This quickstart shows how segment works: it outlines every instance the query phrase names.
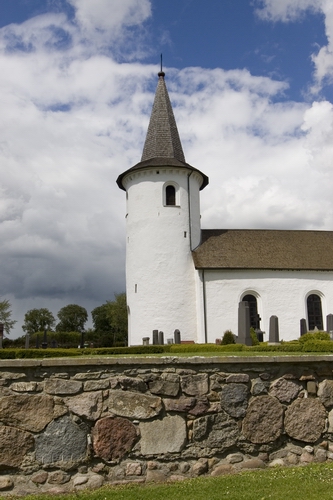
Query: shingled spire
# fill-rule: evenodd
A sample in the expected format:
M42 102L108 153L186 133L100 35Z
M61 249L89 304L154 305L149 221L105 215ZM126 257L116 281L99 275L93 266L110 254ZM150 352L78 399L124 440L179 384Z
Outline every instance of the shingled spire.
M167 89L164 80L165 73L161 70L158 74L159 78L152 111L141 161L118 176L117 181L119 188L126 191L123 181L126 176L137 171L154 167L172 167L185 168L189 170L198 172L202 177L202 181L200 190L207 186L209 180L207 176L195 168L186 163L173 112Z
M162 70L158 74L159 78L149 125L143 151L141 161L145 161L154 158L173 158L185 163L185 159L172 108L164 78L165 74Z

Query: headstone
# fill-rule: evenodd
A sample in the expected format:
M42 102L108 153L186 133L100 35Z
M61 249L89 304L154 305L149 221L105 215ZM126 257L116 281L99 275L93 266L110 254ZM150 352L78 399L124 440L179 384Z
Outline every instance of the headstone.
M25 337L25 349L29 349L30 336L28 332Z
M174 343L177 344L181 344L181 336L179 328L178 330L177 328L174 332Z
M158 345L159 341L158 340L158 330L153 330L153 345Z
M302 318L300 321L300 336L305 335L303 334L307 333L307 328L306 319Z
M143 344L144 345L149 345L149 341L150 341L149 337L144 337L142 338Z
M158 344L160 345L164 345L164 335L163 331L159 331L158 334Z
M279 330L278 317L274 315L273 314L270 318L269 329L269 343L279 343Z
M250 314L249 303L246 301L239 302L238 317L238 334L237 343L248 345L252 345L252 342L250 334Z
M326 317L326 331L329 332L331 340L333 340L333 314L328 314Z
M172 338L168 338L167 341L168 346L169 345L174 343L174 339Z

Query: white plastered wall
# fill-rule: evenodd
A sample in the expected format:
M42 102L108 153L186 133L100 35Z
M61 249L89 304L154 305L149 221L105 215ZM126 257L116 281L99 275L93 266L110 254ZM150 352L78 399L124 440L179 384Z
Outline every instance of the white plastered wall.
M223 336L224 331L229 330L236 334L238 333L238 305L245 294L250 293L257 297L258 311L261 318L261 329L266 332L263 340L268 340L269 330L269 320L272 315L278 316L279 322L280 340L290 340L298 338L300 334L300 319L304 318L308 321L306 299L310 293L317 293L321 298L324 327L326 327L326 318L327 314L333 313L333 272L241 270L206 270L197 272L197 291L198 295L197 300L198 332L198 342L204 342L204 334L202 330L206 322L207 342L213 342ZM206 299L204 304L203 295L205 290Z
M126 281L128 307L130 316L129 327L129 345L142 344L142 337L152 337L152 331L156 329L164 332L164 339L173 338L174 330L180 329L182 340L197 340L195 273L191 251L190 237L191 237L189 212L196 219L191 226L195 239L200 228L199 195L200 176L196 174L189 180L190 170L183 168L159 168L154 168L135 172L128 175L123 182L127 192L127 216ZM176 187L176 206L165 206L164 189L168 182ZM194 192L189 203L188 190L189 185Z

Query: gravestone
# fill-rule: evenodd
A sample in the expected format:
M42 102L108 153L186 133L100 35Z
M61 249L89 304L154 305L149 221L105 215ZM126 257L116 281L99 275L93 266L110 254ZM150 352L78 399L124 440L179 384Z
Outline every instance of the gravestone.
M327 327L326 330L330 335L331 340L333 340L333 314L328 314L326 317L326 323Z
M174 332L174 343L177 344L181 344L181 336L179 328L178 330L177 328Z
M303 334L307 333L307 329L306 318L305 320L304 318L300 320L300 336L305 335Z
M238 334L237 343L248 345L252 345L252 340L250 334L250 314L249 303L246 301L239 302L238 317Z
M153 345L158 345L159 341L158 340L158 330L153 330Z
M269 343L279 343L279 330L278 317L274 315L273 314L270 318L269 329Z
M160 345L164 345L164 335L163 331L159 331L158 334L158 344Z

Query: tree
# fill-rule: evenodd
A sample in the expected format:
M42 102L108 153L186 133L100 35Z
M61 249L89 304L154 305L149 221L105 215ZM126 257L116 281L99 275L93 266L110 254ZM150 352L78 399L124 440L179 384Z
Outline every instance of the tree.
M120 294L115 294L115 301L112 302L108 301L107 304L107 316L109 320L110 324L112 328L114 340L114 345L118 342L127 344L128 334L128 318L126 296L125 292Z
M104 304L95 308L91 313L95 332L95 336L91 335L89 339L99 344L103 343L103 346L111 346L116 344L127 345L128 330L127 319L127 311L126 296L125 292L120 294L115 294L115 301L108 301Z
M43 331L46 329L51 331L55 324L55 319L52 313L46 308L42 308L40 309L32 309L28 311L25 315L24 320L24 324L22 328L26 333L31 334Z
M75 304L71 304L61 308L57 315L60 321L56 326L56 331L71 332L78 332L82 333L84 330L84 326L88 318L87 312L85 308Z
M108 315L108 302L106 302L106 303L102 305L97 307L91 311L92 318L94 329L95 331L99 333L106 332L111 332L112 328Z
M0 323L4 323L4 330L8 336L10 333L10 331L14 326L17 321L11 319L12 312L11 307L9 300L5 299L1 301L0 302Z

